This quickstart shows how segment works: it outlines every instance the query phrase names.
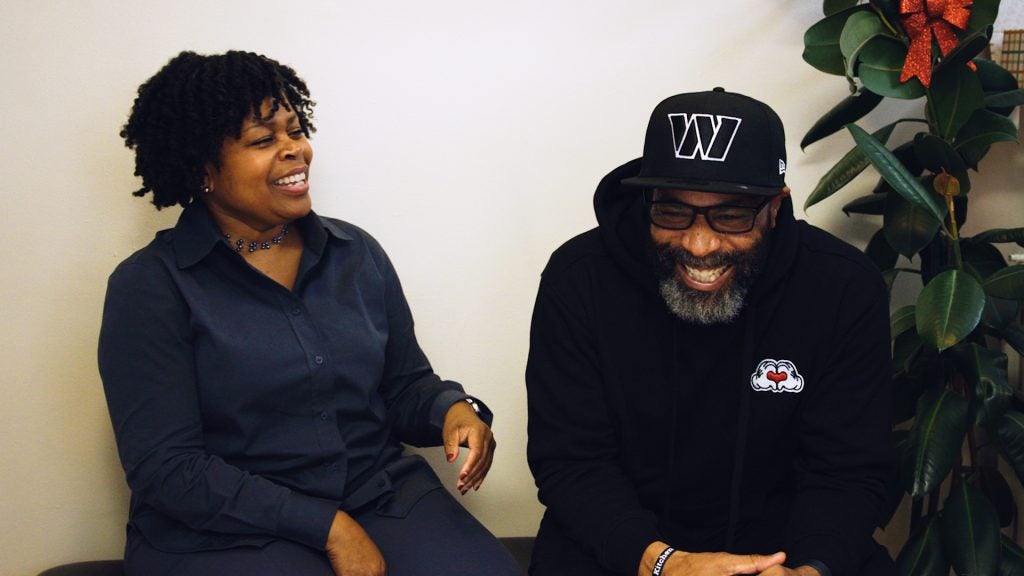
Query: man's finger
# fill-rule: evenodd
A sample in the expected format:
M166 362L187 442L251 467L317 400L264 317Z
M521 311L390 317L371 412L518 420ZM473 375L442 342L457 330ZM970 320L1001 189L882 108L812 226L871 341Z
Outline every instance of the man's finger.
M769 556L761 555L735 556L736 562L734 569L736 574L758 574L771 567L782 564L785 560L785 553L778 552Z

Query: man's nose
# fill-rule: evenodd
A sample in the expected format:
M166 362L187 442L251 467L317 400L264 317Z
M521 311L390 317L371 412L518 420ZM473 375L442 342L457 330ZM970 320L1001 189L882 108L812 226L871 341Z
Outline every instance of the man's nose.
M721 242L718 233L711 229L703 215L699 215L695 219L691 227L683 231L680 237L680 246L686 250L694 256L700 258L708 255L718 250Z

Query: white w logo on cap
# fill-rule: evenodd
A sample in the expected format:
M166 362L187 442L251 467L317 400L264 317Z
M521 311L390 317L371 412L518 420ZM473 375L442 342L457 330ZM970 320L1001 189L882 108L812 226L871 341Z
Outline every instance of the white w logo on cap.
M696 159L699 154L701 160L725 161L734 138L742 121L740 118L719 115L675 113L667 115L672 128L675 157L682 159Z

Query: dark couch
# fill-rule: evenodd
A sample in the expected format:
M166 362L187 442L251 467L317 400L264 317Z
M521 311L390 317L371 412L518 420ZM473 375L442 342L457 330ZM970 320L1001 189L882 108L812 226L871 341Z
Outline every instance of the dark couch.
M121 560L103 560L97 561L83 562L61 565L42 572L39 576L124 576ZM499 539L512 552L525 574L528 566L534 539L530 537L507 537Z

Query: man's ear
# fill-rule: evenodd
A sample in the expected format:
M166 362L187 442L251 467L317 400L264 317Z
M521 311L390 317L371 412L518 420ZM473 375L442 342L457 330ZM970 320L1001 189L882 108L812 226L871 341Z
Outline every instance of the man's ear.
M775 197L773 197L770 204L771 228L774 228L776 224L778 212L781 206L782 201L790 196L791 191L788 186L784 186Z

